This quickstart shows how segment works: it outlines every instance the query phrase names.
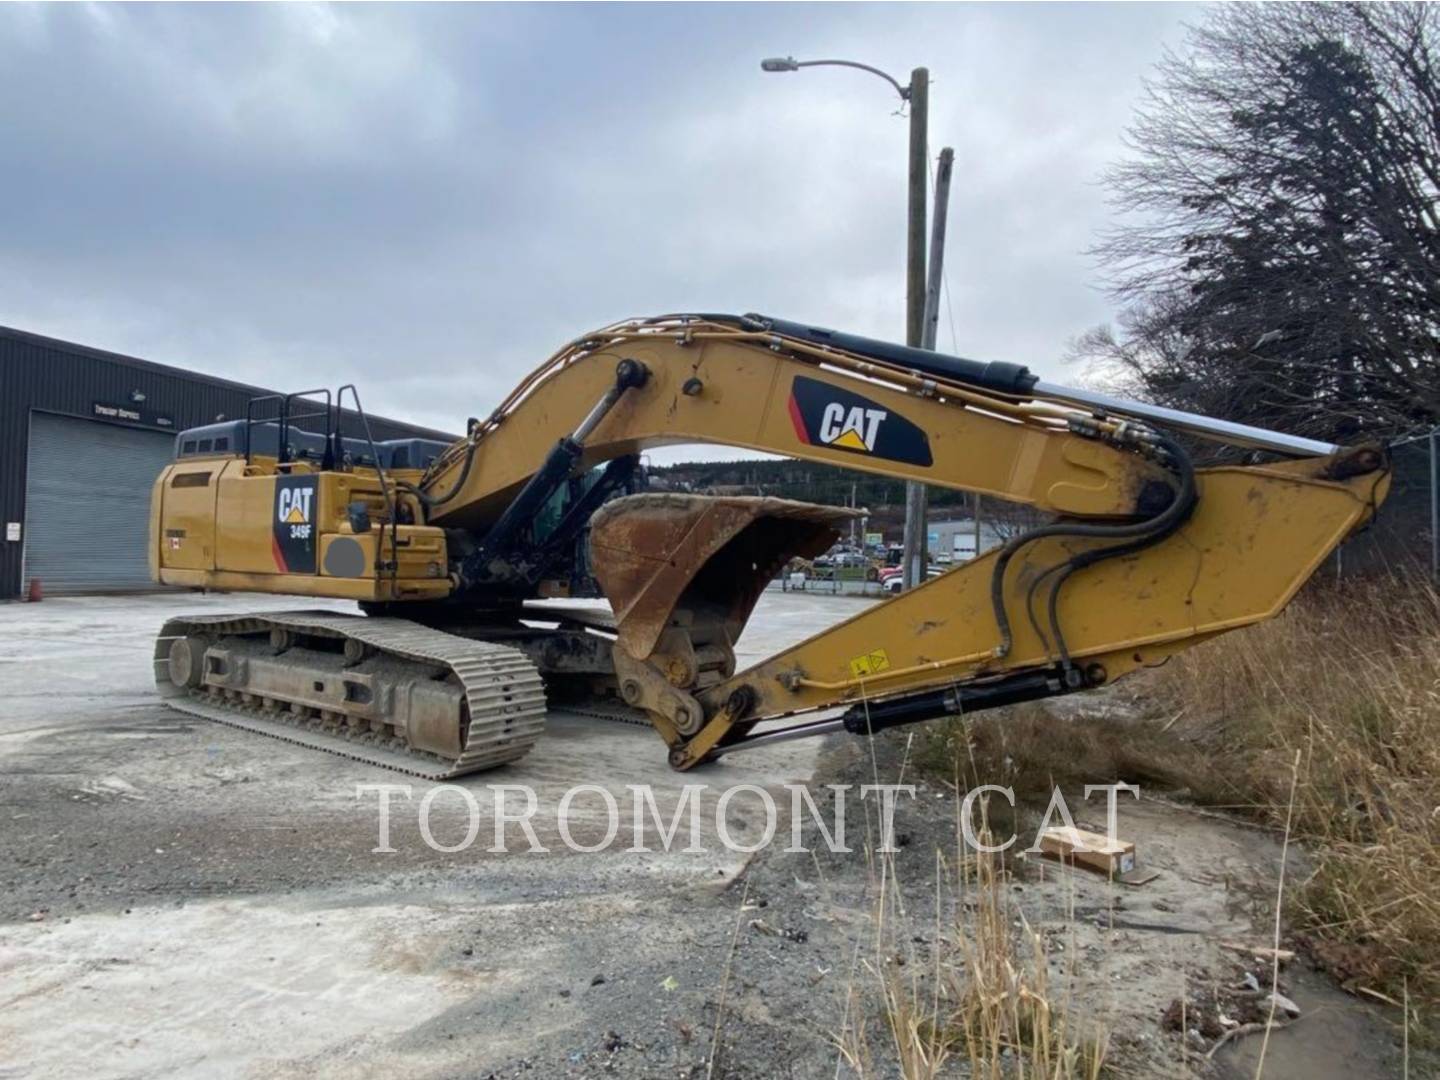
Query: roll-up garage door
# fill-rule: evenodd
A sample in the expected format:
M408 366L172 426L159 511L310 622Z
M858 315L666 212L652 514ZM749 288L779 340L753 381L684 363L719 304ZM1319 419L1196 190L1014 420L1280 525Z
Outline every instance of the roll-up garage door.
M150 489L156 476L173 455L174 435L34 412L31 417L28 451L24 540L24 580L39 578L46 593L121 591L156 588L149 575L147 555Z

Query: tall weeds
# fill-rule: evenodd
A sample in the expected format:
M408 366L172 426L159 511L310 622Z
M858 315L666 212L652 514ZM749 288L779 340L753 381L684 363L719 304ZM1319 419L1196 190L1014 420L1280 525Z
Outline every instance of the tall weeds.
M842 1057L861 1076L876 1075L875 1060L892 1056L905 1080L926 1080L949 1072L946 1066L959 1061L968 1066L964 1076L989 1079L1043 1077L1052 1080L1096 1080L1108 1054L1108 1032L1096 1018L1080 1018L1052 984L1045 941L1013 903L1001 855L971 851L958 842L953 863L937 851L935 925L920 925L907 911L892 862L882 862L881 892L872 908L873 951L861 964L876 994L858 988L847 1005L848 1023L838 1039ZM862 1001L879 999L882 1029L889 1038L888 1054L877 1055L867 1041L874 1036L863 1014ZM992 843L987 827L980 840Z
M1291 926L1308 935L1317 958L1350 986L1401 997L1403 984L1432 1006L1440 1002L1440 597L1425 583L1385 578L1310 591L1274 621L1217 639L1179 656L1160 672L1150 688L1161 710L1184 710L1188 746L1202 748L1218 768L1197 787L1201 794L1277 824L1284 823L1291 761L1300 754L1293 833L1307 844L1313 871L1290 895Z
M1023 706L929 727L920 742L916 762L931 775L950 776L957 767L982 782L1009 784L1022 796L1047 793L1050 787L1123 780L1182 793L1196 801L1284 828L1295 757L1300 755L1291 834L1303 844L1309 872L1287 890L1288 928L1304 937L1316 959L1350 989L1417 1003L1433 1016L1440 1002L1440 595L1421 580L1386 577L1311 587L1273 621L1222 636L1178 655L1163 667L1128 679L1113 695L1062 719L1043 705Z
M1011 891L1004 887L1004 871L998 855L979 853L959 868L973 898L973 910L958 940L961 961L949 969L953 1006L949 1014L947 1031L969 1063L969 1076L994 1080L1012 1075L1092 1080L1100 1074L1108 1048L1108 1035L1096 1021L1079 1018L1051 984L1044 940L1007 901Z

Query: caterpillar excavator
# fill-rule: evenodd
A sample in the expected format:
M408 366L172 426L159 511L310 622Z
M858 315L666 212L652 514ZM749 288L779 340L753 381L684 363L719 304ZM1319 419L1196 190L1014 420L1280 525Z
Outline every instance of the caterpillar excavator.
M758 315L693 314L621 322L566 344L453 445L408 439L376 443L353 387L256 400L245 419L185 431L153 488L150 543L154 577L167 585L355 600L362 610L194 616L167 621L154 649L157 688L173 708L424 777L450 778L515 762L540 738L548 707L653 725L680 771L764 743L845 730L862 736L898 725L1097 688L1218 634L1275 616L1338 544L1372 518L1389 488L1388 458L1379 446L1342 447L1047 383L1021 365L970 360ZM645 449L684 442L720 444L973 492L1035 507L1048 523L740 672L733 649L762 591L789 559L826 551L855 511L773 498L630 493ZM1189 449L1207 441L1245 449L1244 462L1195 467ZM592 573L610 608L562 600L578 573Z

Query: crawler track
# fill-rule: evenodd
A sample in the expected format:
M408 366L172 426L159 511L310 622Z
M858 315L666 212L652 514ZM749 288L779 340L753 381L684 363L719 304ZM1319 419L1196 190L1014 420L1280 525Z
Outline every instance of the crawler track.
M505 646L455 636L401 619L300 611L260 615L194 616L168 620L157 639L154 660L156 684L167 704L180 711L305 746L417 776L440 780L496 768L522 758L542 735L547 702L538 670L520 651ZM231 665L243 675L248 658L282 669L291 653L266 647L276 631L286 640L318 647L297 649L292 681L304 691L289 692L207 675L180 686L172 677L172 646L187 639L237 653L241 660ZM395 692L409 681L459 687L453 730L446 733L459 751L449 755L416 748L417 736L396 719ZM356 707L334 691L345 684L347 672L362 677L383 668L377 699ZM342 659L346 641L359 660Z

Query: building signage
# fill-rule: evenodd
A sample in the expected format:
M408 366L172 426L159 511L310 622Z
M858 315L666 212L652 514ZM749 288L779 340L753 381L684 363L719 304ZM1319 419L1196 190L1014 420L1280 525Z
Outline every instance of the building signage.
M135 405L120 405L97 401L92 403L92 412L95 417L112 421L150 426L173 430L176 425L172 417Z

